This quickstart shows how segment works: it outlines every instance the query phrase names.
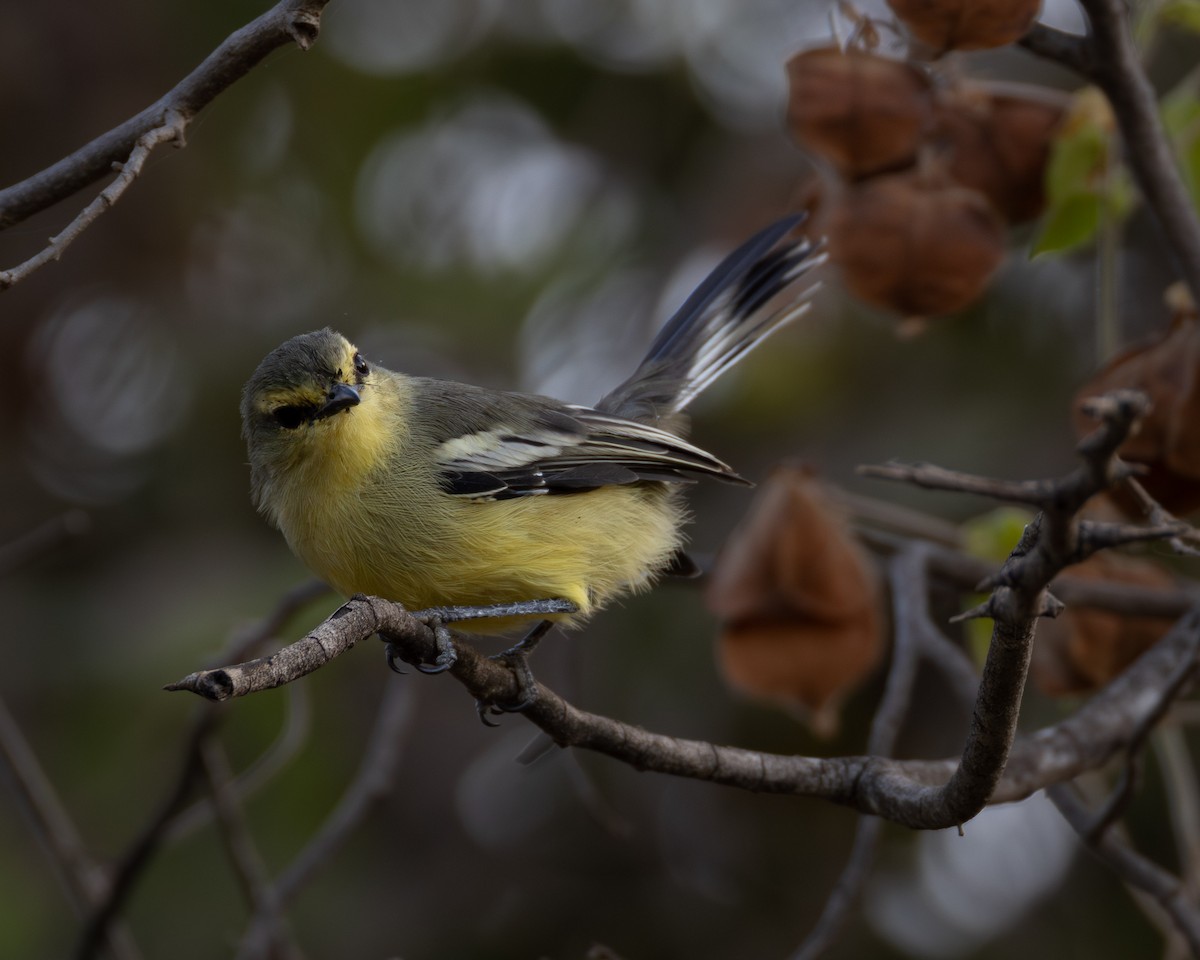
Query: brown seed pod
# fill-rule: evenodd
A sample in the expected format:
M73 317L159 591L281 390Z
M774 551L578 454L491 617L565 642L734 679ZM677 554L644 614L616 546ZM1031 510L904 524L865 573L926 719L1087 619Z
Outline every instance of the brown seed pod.
M980 297L1005 254L1004 225L982 194L961 186L940 172L915 170L871 179L844 189L832 208L828 224L830 259L839 266L846 287L863 301L910 316L935 316L958 311Z
M889 6L898 18L903 21L914 36L938 55L952 49L967 50L994 48L1015 42L1027 33L1040 14L1041 0L887 0Z
M1055 134L1065 116L1062 107L1041 99L990 93L977 88L961 90L939 103L936 138L945 151L949 174L961 184L981 192L1009 224L1023 223L1038 217L1045 204L1044 176Z
M776 469L767 480L742 524L724 545L705 596L709 607L723 622L717 651L723 674L732 687L797 709L819 735L835 732L841 699L874 667L882 652L881 590L875 572L857 544L851 539L818 482L803 467L787 466Z
M1082 436L1094 429L1095 423L1081 412L1082 401L1112 389L1127 388L1145 392L1153 407L1136 432L1120 448L1121 457L1146 465L1148 473L1138 479L1152 496L1170 512L1183 515L1200 509L1200 321L1189 303L1178 310L1168 332L1119 354L1077 391L1073 415L1077 434ZM1131 505L1119 500L1128 510Z
M924 133L929 127L934 113L929 81L925 73L910 64L859 50L828 47L804 51L791 58L787 65L790 88L788 122L799 145L830 162L844 178L853 179L913 164Z
M1173 623L1173 618L1132 617L1096 609L1069 607L1057 619L1040 621L1030 676L1042 691L1053 696L1088 692L1098 689L1119 675L1139 656L1161 638ZM1106 551L1095 555L1067 570L1067 576L1088 580L1170 590L1175 580L1165 569L1152 561Z

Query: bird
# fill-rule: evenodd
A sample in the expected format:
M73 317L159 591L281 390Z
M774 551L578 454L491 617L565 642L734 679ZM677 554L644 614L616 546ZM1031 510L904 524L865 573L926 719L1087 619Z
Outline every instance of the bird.
M702 478L747 484L728 464L687 440L686 408L696 396L763 341L809 309L813 282L780 307L769 309L773 300L824 260L823 244L798 233L803 215L785 217L758 232L720 262L660 330L635 373L592 406L391 371L369 360L342 334L327 328L295 336L268 353L244 386L240 408L251 473L252 500L266 519L281 531L291 549L315 574L344 595L365 594L400 602L410 611L427 611L439 630L437 662L417 666L429 673L448 668L456 657L443 624L471 633L502 634L534 625L510 654L529 649L552 624L577 628L602 607L624 594L644 589L663 573L692 571L683 549L684 487Z

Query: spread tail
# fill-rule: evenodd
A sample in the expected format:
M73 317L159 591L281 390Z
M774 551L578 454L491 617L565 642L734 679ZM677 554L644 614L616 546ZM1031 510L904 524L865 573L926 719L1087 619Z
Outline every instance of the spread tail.
M805 218L801 214L780 220L758 233L726 257L703 281L662 328L636 372L599 402L597 409L631 419L656 422L683 411L699 393L773 333L806 312L818 283L809 284L798 296L773 312L762 309L779 293L826 259L822 244L805 239L783 240Z

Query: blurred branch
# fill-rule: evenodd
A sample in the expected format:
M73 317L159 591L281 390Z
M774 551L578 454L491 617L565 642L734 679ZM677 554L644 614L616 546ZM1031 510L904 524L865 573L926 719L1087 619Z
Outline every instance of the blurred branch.
M1095 68L1092 61L1093 51L1088 37L1069 33L1037 22L1019 42L1020 46L1041 57L1057 62L1083 77L1092 78Z
M1092 852L1114 870L1124 882L1151 895L1170 917L1187 941L1193 956L1200 956L1200 912L1188 901L1179 879L1143 856L1127 844L1110 829L1098 835L1090 834L1089 828L1094 818L1070 784L1060 784L1047 789L1048 796Z
M104 900L109 886L102 870L88 855L78 832L15 720L0 699L0 766L33 826L35 834L49 854L75 911L81 915L96 907ZM106 947L117 960L136 960L141 954L124 926L114 925L106 931Z
M1108 97L1126 146L1126 157L1147 204L1160 225L1178 270L1190 289L1194 300L1200 303L1200 224L1159 118L1156 94L1141 64L1128 22L1127 4L1121 0L1079 0L1089 19L1090 31L1085 37L1077 37L1038 24L1021 42L1032 52L1065 65L1100 87Z
M186 802L203 773L201 745L217 724L218 711L207 705L197 712L184 746L180 771L157 811L119 861L112 874L106 896L96 904L81 933L75 956L79 960L97 957L105 944L116 918L122 910L136 882L163 841L167 825Z
M209 735L201 741L201 754L216 814L218 830L253 916L264 918L264 933L268 946L267 955L282 960L293 960L301 955L287 932L278 900L271 886L265 865L255 846L240 803L232 788L233 777L225 751L216 737Z
M46 554L56 550L65 543L88 532L91 527L91 519L85 511L74 509L50 519L22 535L0 546L0 576L5 576Z
M1194 904L1200 892L1200 786L1197 779L1197 772L1185 736L1175 724L1165 723L1157 730L1153 743L1158 758L1174 835L1186 894Z
M6 289L49 261L57 259L66 247L125 192L154 146L172 140L182 146L185 130L199 111L281 45L293 43L305 51L316 41L323 9L330 0L282 0L264 14L229 36L194 70L154 104L48 168L0 192L0 229L7 228L50 206L118 169L119 175L44 251L12 270L0 272L0 290Z
M231 788L239 801L243 801L266 783L292 759L305 743L310 726L309 699L303 687L290 688L284 725L279 735L253 763L235 777ZM225 662L251 655L276 638L288 621L299 611L315 600L332 592L328 585L317 579L309 579L289 589L270 612L259 620L236 630L226 646L213 662ZM209 797L203 797L175 817L170 824L168 841L174 843L193 832L212 817L213 809Z
M374 729L355 778L325 822L291 864L278 878L268 897L260 901L240 945L238 956L243 958L274 957L272 935L279 922L280 911L291 901L315 871L337 851L374 805L391 792L399 765L404 734L410 725L413 714L413 699L408 689L400 683L392 682L385 687Z
M172 833L177 818L192 809L185 806L205 771L203 746L222 718L220 712L206 704L196 715L186 737L179 773L155 814L132 843L115 868L102 898L97 900L81 934L76 956L80 960L97 956L136 882L156 851L178 834ZM223 656L243 656L274 637L296 611L330 589L318 581L309 580L289 590L272 611L256 623L238 632L227 646Z
M254 761L234 777L230 789L239 802L244 802L273 779L296 757L307 741L311 728L311 707L309 693L304 685L292 685L287 688L286 716L279 734ZM202 797L174 818L169 827L167 841L171 844L177 843L210 821L214 813L211 797Z
M887 758L893 754L902 723L909 710L920 655L922 631L921 620L926 616L927 580L927 550L917 543L896 555L889 565L894 626L892 656L884 691L868 735L867 754ZM793 960L817 960L836 942L861 894L872 867L884 823L879 817L860 816L849 857L815 925L793 956Z
M1101 582L1074 577L1069 570L1051 580L1050 590L1068 606L1096 609L1128 616L1167 618L1176 618L1187 612L1200 598L1200 592L1191 584L1182 585L1175 589L1165 589L1111 581ZM978 591L981 583L991 581L999 571L1000 565L965 552L926 542L930 575L946 583L968 591ZM909 540L877 530L858 528L855 534L872 550L886 554L894 554L908 545Z

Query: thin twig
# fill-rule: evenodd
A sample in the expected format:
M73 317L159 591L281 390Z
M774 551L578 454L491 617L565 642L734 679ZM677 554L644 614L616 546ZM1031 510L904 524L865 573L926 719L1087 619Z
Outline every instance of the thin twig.
M299 952L289 935L265 866L254 842L242 808L232 789L233 777L224 749L213 734L201 741L201 754L215 811L218 830L231 864L253 915L262 917L268 956L283 958L297 958Z
M274 777L303 748L309 729L310 712L308 695L301 686L289 687L284 724L280 734L250 765L235 778L231 788L239 801L243 802ZM224 648L213 659L213 663L227 662L252 655L277 638L281 630L294 615L314 601L332 593L328 585L317 579L308 579L289 589L263 618L234 631ZM166 843L176 843L212 819L213 810L210 800L206 795L181 812L170 822Z
M1112 868L1124 882L1151 895L1166 912L1186 939L1194 956L1200 956L1200 914L1192 904L1187 901L1178 878L1138 853L1110 829L1097 836L1088 835L1088 829L1094 817L1070 784L1060 784L1047 789L1046 793L1072 827L1078 832L1090 851Z
M892 657L884 692L872 722L866 751L871 756L888 757L893 753L902 723L909 710L921 649L919 620L927 602L927 552L919 543L893 558L889 566L894 624ZM793 960L817 960L838 940L861 893L874 862L876 850L884 822L876 816L861 816L858 821L854 841L845 866L833 888L815 925L793 956Z
M206 704L195 716L186 738L179 772L158 810L123 855L113 873L103 899L95 904L81 935L76 955L79 960L97 955L132 889L157 849L169 841L175 818L183 812L203 773L201 744L220 722L220 713ZM310 580L292 588L265 618L237 634L226 647L225 655L244 655L277 634L287 620L300 608L329 590L319 582Z
M0 768L9 782L36 835L49 855L73 908L78 915L85 915L103 901L109 888L107 876L88 854L79 833L7 706L0 699ZM106 947L117 960L136 960L140 953L129 932L123 925L114 924L106 933Z
M1153 742L1166 789L1167 802L1186 894L1194 904L1200 893L1200 789L1197 782L1196 769L1186 739L1178 728L1168 723L1157 728Z
M179 112L172 110L167 112L161 125L153 128L139 137L127 159L116 166L119 174L61 232L50 238L49 244L42 251L13 268L0 271L0 291L7 289L52 261L57 261L71 244L104 213L117 203L141 172L147 159L157 146L172 141L182 145L187 122Z
M75 955L78 960L89 960L99 955L106 941L111 928L147 864L162 842L167 824L186 802L202 775L201 744L217 723L218 713L213 707L206 705L198 711L184 744L180 772L156 812L118 863L112 874L106 897L96 905L83 928Z
M1122 815L1131 800L1140 775L1142 752L1151 734L1168 711L1175 700L1192 681L1200 667L1195 658L1182 658L1157 692L1159 700L1144 713L1133 730L1126 748L1127 762L1116 788L1087 831L1085 839L1097 837Z
M298 755L305 745L312 727L310 697L305 686L300 683L287 686L286 714L279 734L264 751L236 776L230 786L231 793L242 803L271 781ZM166 840L169 845L177 843L205 825L212 819L214 812L210 797L203 797L182 811L171 821Z
M374 729L355 778L325 822L291 864L278 878L271 892L271 897L260 902L239 947L238 957L246 959L269 955L272 929L279 923L280 912L295 896L315 871L337 851L374 805L391 791L399 764L404 737L414 714L411 689L398 682L390 682L384 691Z
M265 13L229 36L194 70L154 104L48 168L0 192L0 229L14 225L108 175L115 165L140 165L138 151L170 138L182 142L183 131L199 111L281 45L294 43L302 50L309 49L317 37L322 12L329 0L282 0ZM90 215L86 210L47 250L11 271L0 273L0 289L5 289L50 259L56 259L62 249L116 198L105 199L107 188L88 210L101 205ZM117 191L117 196L127 188L127 182Z
M1187 612L1200 597L1200 593L1194 585L1185 583L1173 590L1112 581L1099 581L1074 577L1069 570L1051 580L1050 591L1069 606L1101 610L1132 617L1176 618ZM928 542L930 575L942 582L969 591L982 590L980 585L993 582L1000 568L997 564L958 550ZM882 531L860 528L855 535L873 550L886 555L893 554L907 546L909 541Z
M62 546L66 542L85 534L91 529L90 516L82 510L74 509L48 520L22 535L0 546L0 576L5 576Z

